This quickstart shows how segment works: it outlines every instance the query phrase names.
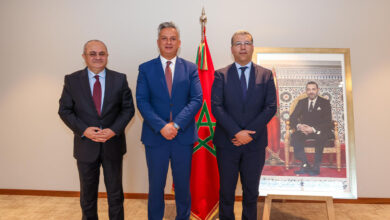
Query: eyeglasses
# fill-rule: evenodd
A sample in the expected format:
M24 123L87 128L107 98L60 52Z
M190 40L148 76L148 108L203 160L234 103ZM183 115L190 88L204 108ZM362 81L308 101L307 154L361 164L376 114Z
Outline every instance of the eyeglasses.
M92 51L94 52L91 52L85 55L87 55L91 57L97 57L98 55L103 57L107 55L107 53L105 52L99 52L99 53Z
M236 42L232 45L238 47L242 45L246 46L250 46L254 43L247 41L243 42L239 41Z

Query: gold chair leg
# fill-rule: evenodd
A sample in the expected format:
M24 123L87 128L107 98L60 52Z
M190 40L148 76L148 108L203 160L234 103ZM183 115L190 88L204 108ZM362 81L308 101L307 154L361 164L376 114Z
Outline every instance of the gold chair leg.
M286 148L284 149L285 153L285 166L286 170L289 170L289 146L288 145L284 147Z
M341 168L341 152L340 147L335 151L337 151L336 153L337 167L337 171L340 172Z

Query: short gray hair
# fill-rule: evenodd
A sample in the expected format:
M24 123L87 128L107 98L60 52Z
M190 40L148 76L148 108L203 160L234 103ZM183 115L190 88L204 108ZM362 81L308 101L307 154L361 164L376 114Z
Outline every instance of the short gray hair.
M108 51L107 48L107 47L104 42L100 41L102 40L92 39L94 40L90 40L85 43L83 47L83 53L86 54L86 48L89 43L94 42L99 42L103 44L107 51Z
M161 30L165 28L173 28L177 31L179 38L180 36L180 32L177 26L172 22L164 22L160 24L159 23L158 30L158 37L159 37Z
M253 38L251 34L247 31L243 30L238 30L240 31L236 31L231 38L231 44L233 47L233 41L235 36L240 35L246 35L250 36L252 44L253 44Z

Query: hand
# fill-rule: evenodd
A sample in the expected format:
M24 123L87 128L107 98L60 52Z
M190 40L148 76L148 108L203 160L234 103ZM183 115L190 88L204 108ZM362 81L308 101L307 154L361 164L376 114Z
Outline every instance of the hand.
M305 124L301 124L297 127L299 131L300 131L306 135L313 133L314 133L314 131L312 127L308 125Z
M306 135L313 133L314 133L314 131L312 127L307 125L306 125L302 128L302 132Z
M232 141L233 145L237 147L238 147L242 145L244 145L235 138L233 138Z
M172 121L171 123L167 123L160 131L160 132L165 139L170 140L174 139L177 135L177 131L176 128L174 128Z
M235 133L235 138L233 138L232 142L235 146L239 146L244 145L250 143L253 139L250 134L254 134L256 133L255 131L245 130L241 130L241 131L236 134Z
M116 135L114 131L113 132L110 128L106 128L101 130L97 133L98 138L93 141L99 142L103 142L103 143L110 139Z
M311 127L305 124L298 124L297 126L297 130L300 131L302 131L304 134L304 130L305 132L308 127Z
M105 142L114 136L115 136L115 134L112 130L108 128L104 129L103 130L97 127L89 127L84 131L83 135L88 138L95 142L100 142L104 143Z
M307 135L313 133L314 133L314 128L309 126L305 129L305 134Z
M297 131L302 131L302 129L305 124L297 124Z
M102 131L101 130L100 128L96 127L89 127L84 131L83 135L88 138L92 140L93 140L97 138L98 138L98 132Z

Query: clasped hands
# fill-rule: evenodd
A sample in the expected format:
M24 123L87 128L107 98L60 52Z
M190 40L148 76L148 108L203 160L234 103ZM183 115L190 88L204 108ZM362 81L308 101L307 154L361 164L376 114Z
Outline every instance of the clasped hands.
M103 143L105 142L114 136L115 136L115 132L114 132L109 128L101 129L97 127L89 127L84 131L83 135L88 138L95 142L99 142Z
M178 131L174 126L173 122L169 122L171 123L167 123L160 131L161 134L165 139L170 140L174 139L177 136L178 132Z
M312 127L308 125L304 124L299 124L297 127L298 131L300 131L306 135L313 133L314 133L314 131Z
M232 143L236 146L238 147L246 144L250 143L253 139L251 135L256 133L255 131L247 130L242 130L237 133L236 133L234 138L232 139Z

